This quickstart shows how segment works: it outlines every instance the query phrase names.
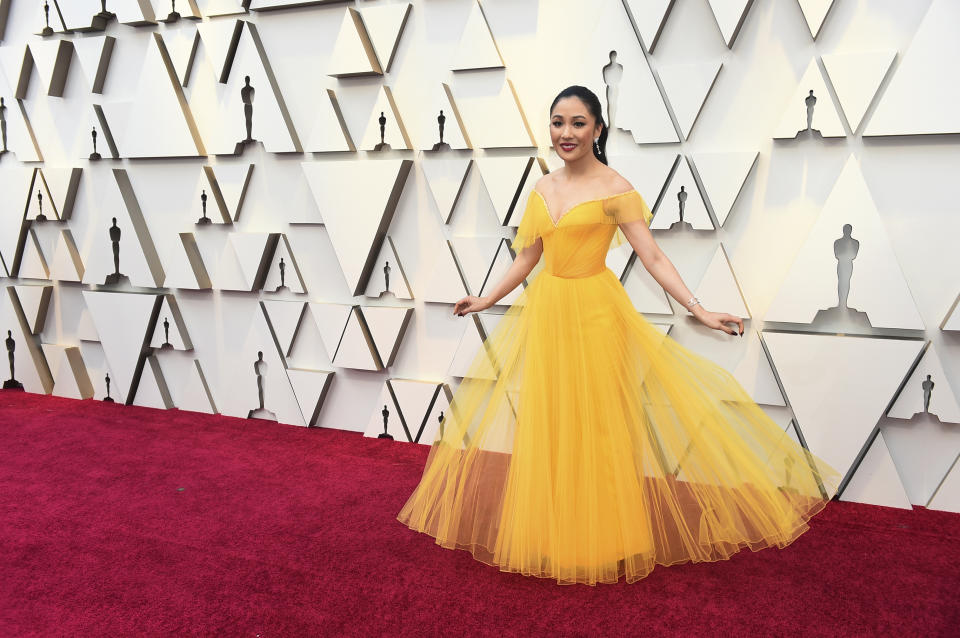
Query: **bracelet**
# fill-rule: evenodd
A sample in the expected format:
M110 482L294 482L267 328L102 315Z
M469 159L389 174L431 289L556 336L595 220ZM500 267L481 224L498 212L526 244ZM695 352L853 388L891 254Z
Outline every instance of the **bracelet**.
M693 306L701 303L699 299L696 297L691 297L691 299L686 304L688 308L692 308Z

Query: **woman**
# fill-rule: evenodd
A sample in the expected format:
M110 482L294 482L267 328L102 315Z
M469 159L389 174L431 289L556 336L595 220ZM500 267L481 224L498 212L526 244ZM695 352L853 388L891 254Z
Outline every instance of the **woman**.
M616 275L605 264L606 251L625 237L656 281L707 327L743 336L743 319L707 309L692 295L647 228L653 214L631 184L607 165L604 150L607 132L598 98L583 86L570 86L557 96L550 109L551 142L565 166L539 180L530 196L513 245L516 261L486 297L467 296L456 303L453 313L462 316L487 309L524 281L543 255L545 265L491 331L458 389L426 462L422 478L397 517L412 529L432 535L442 547L468 549L476 559L504 570L554 579L559 583L635 582L659 564L723 560L743 548L786 547L809 527L806 522L836 493L839 473L801 447L764 413L725 369L679 345L637 313Z

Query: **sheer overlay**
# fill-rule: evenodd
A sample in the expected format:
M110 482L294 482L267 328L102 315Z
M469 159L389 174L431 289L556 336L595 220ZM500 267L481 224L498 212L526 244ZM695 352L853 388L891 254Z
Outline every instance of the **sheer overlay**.
M554 222L538 192L531 193L512 249L518 251L541 238L544 265L488 336L463 379L430 450L420 482L396 517L410 528L431 535L441 547L468 549L477 560L507 571L554 579L560 584L637 581L659 565L727 559L742 548L786 547L809 527L807 523L836 492L840 474L799 445L758 406L727 370L673 341L637 312L616 275L604 265L608 249L625 241L618 224L641 220L649 224L652 214L640 194L633 190L575 205Z

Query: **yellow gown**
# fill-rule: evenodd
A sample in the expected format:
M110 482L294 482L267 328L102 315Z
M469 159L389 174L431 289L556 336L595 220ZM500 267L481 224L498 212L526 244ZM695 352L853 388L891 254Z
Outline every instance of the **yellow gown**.
M540 193L532 191L512 247L517 251L542 238L544 265L488 335L458 388L429 452L421 480L397 516L408 528L431 535L439 546L469 550L475 559L506 571L554 579L561 584L635 582L659 565L727 559L742 548L785 547L810 527L806 524L835 494L840 477L835 470L795 442L752 399L728 371L678 344L637 312L617 276L604 264L608 249L625 241L616 224L642 219L649 225L652 214L640 194L632 190L575 205L554 222Z

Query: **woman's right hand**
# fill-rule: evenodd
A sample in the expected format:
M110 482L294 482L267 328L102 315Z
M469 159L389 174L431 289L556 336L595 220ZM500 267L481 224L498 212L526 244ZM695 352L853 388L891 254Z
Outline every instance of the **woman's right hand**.
M459 316L465 316L471 312L477 312L485 310L493 305L492 301L485 297L478 297L471 295L460 299L454 306L453 313Z

